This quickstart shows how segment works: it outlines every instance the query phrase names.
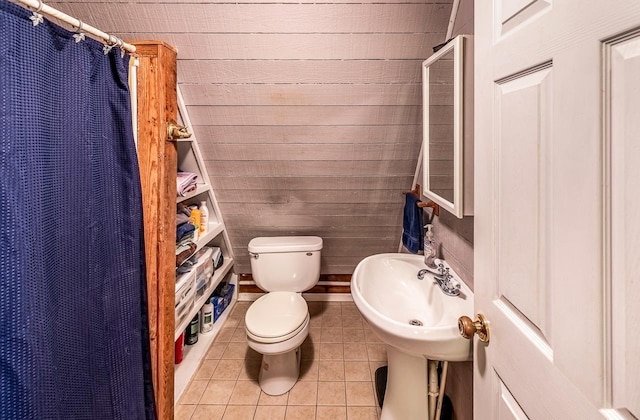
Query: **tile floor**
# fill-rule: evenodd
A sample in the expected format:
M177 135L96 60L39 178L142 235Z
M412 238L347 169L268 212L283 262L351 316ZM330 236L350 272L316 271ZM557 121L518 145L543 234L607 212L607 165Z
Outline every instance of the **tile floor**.
M176 406L176 420L295 420L299 419L310 420L377 420L379 416L373 381L375 369L386 364L385 347L366 325L353 302L308 302L311 317L309 336L302 346L300 381L287 393L280 396L269 396L261 391L257 382L261 356L246 345L244 327L244 315L251 302L238 302L225 325L211 347L189 386Z

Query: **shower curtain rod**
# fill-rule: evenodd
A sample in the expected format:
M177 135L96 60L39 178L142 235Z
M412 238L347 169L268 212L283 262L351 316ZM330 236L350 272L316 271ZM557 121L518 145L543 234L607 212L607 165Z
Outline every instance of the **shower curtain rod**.
M136 52L136 47L112 35L106 33L98 29L64 13L38 0L13 0L21 4L36 10L40 7L39 13L45 14L51 16L76 28L81 28L82 31L101 39L109 45L114 46L118 41L122 42L118 46L130 53Z

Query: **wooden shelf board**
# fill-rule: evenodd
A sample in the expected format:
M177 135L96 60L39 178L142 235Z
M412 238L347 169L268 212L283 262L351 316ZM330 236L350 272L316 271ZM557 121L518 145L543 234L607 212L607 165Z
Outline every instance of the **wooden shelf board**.
M176 203L180 203L198 195L208 191L210 190L210 185L208 184L196 184L198 185L196 189L195 190L188 193L184 196L179 196L179 194L176 198Z

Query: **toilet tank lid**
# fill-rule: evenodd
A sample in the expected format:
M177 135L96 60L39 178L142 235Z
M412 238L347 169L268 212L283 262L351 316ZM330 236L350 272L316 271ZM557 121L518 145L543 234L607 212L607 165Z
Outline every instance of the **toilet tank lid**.
M252 239L248 245L248 251L254 253L268 253L291 252L316 251L322 250L323 242L322 238L315 236L284 236L282 237L257 237Z

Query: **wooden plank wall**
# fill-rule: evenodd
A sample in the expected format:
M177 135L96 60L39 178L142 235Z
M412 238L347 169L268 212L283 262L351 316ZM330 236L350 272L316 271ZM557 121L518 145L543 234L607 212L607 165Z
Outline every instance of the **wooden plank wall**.
M246 246L254 236L308 234L325 238L322 262L323 274L350 274L361 259L376 252L396 252L401 233L402 191L410 189L421 141L421 62L432 54L432 47L444 41L451 10L451 0L278 0L102 0L69 0L51 4L124 39L163 39L178 48L178 79L226 223L237 260L236 273L250 273Z

